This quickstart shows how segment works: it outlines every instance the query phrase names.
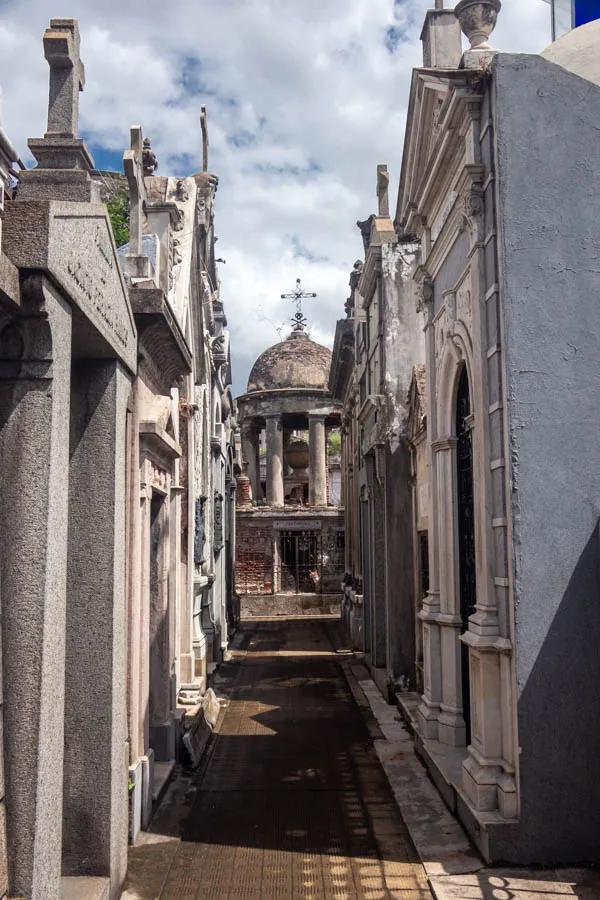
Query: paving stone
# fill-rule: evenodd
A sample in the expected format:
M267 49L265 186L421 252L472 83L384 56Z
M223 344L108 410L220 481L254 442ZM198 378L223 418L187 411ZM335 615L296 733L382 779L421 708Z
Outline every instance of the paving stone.
M133 849L125 898L190 898L256 898L262 900L334 898L338 900L386 900L393 896L431 900L426 876L378 761L375 748L343 675L340 658L332 648L328 635L334 624L321 620L245 622L245 648L222 667L218 691L230 700L217 728L208 764L193 775L196 791L190 808L183 808L177 822L177 806L169 796L178 789L179 808L186 793L175 780L164 801L171 811L160 823L160 809L151 829L164 832L162 844L150 842L159 835L147 835L142 846Z

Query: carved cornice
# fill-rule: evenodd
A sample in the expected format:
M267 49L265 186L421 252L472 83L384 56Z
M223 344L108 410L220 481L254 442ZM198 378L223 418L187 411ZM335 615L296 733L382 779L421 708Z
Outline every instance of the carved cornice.
M147 360L150 369L158 375L163 386L172 387L180 377L192 371L192 355L178 322L170 307L163 291L159 288L131 286L129 292L129 296L138 333L138 345L140 354Z
M142 421L139 426L140 446L142 451L149 450L159 459L169 463L182 456L182 450L180 446L158 423L151 421Z
M376 394L372 394L367 397L358 411L357 418L358 422L364 425L370 416L384 408L385 400L384 395Z

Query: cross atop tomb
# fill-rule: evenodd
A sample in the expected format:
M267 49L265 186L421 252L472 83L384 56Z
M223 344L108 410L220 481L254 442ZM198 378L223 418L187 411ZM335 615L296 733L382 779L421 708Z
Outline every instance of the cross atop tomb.
M77 19L53 18L50 22L50 28L46 29L43 40L45 57L50 67L48 121L47 136L56 135L66 138L76 138L78 134L79 92L83 90L85 79L84 67L80 57L80 36Z
M144 142L141 126L133 126L130 131L130 141L131 149L125 151L123 159L125 174L128 182L130 203L130 238L129 245L130 253L138 257L142 255L142 241L144 224L146 220L146 203L147 197L144 179L143 158Z
M387 165L377 165L377 186L378 208L378 217L389 217L389 198L388 194L389 182L389 175Z
M203 105L201 108L201 113L200 117L202 136L202 171L206 173L208 170L208 150L209 144L208 135L207 108Z
M303 290L300 277L296 279L296 288L292 292L280 295L282 299L291 300L296 303L296 312L292 320L295 332L303 332L308 320L303 316L302 309L302 300L307 299L316 298L318 294L311 292L307 292Z

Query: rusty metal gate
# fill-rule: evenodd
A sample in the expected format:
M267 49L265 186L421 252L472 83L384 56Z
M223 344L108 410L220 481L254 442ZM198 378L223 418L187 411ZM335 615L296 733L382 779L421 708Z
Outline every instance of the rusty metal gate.
M281 593L322 593L323 573L323 553L321 532L316 530L281 530L279 538L279 557L275 581Z

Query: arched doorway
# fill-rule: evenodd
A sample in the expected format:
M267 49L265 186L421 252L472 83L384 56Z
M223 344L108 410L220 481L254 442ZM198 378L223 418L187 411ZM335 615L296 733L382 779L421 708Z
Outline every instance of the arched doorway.
M460 373L456 401L456 425L457 447L456 454L457 476L457 504L459 563L459 578L460 612L462 623L461 634L467 630L469 617L475 612L476 602L476 582L473 481L473 456L471 410L471 402L467 367L463 365ZM461 666L463 714L466 728L466 743L470 744L470 693L469 670L469 648L461 642Z

